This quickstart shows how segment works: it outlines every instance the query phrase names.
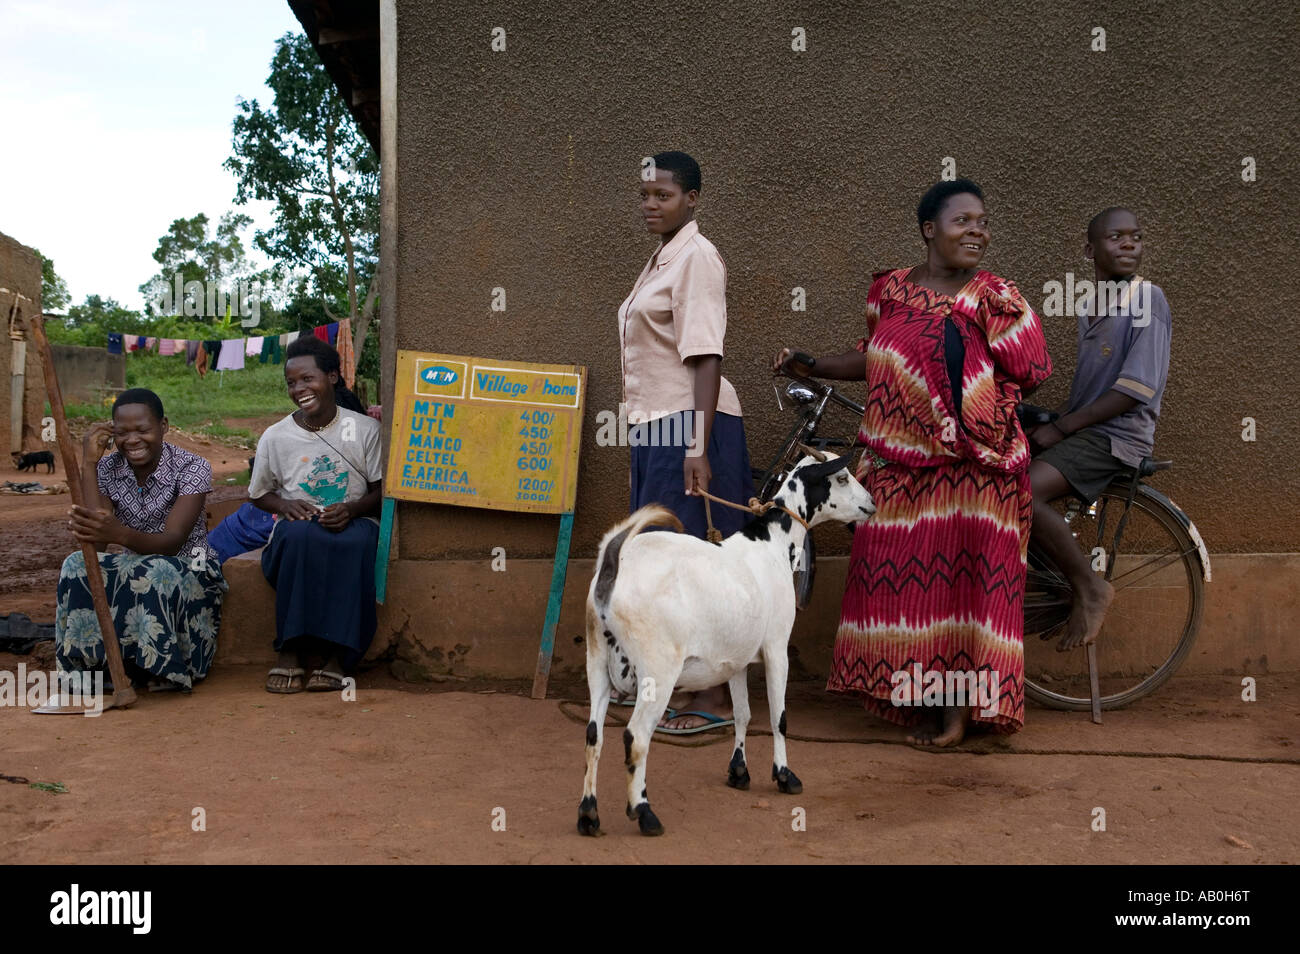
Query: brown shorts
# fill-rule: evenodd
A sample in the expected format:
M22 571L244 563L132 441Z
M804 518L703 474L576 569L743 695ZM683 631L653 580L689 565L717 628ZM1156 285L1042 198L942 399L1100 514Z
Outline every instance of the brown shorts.
M1034 460L1047 462L1064 476L1077 496L1089 505L1117 477L1132 478L1133 468L1111 455L1109 437L1086 427L1064 439L1036 456Z

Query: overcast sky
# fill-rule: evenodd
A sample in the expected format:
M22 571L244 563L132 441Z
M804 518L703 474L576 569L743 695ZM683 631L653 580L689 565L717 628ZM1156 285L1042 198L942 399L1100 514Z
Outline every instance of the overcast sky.
M0 0L0 115L5 118L0 155L0 231L52 258L76 305L88 294L102 294L136 309L144 305L138 289L158 268L150 256L173 220L205 212L213 222L232 208L253 216L255 222L266 226L268 203L234 207L235 180L221 165L230 154L231 128L239 96L269 104L271 95L265 84L276 38L301 28L284 0L226 0L218 4L184 0ZM251 244L251 229L244 234L246 248Z

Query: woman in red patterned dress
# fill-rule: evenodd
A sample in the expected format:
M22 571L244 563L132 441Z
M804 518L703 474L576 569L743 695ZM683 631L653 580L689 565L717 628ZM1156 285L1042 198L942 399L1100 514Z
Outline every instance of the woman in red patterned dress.
M1015 414L1016 403L1050 374L1051 366L1040 321L1012 283L978 267L991 237L981 191L975 183L962 179L935 184L923 197L916 211L927 254L924 264L875 274L866 309L868 334L852 352L815 359L813 368L793 367L820 377L867 381L867 400L859 439L866 445L857 475L876 501L877 513L856 529L827 690L864 695L867 710L913 728L912 742L940 746L959 744L972 720L1001 732L1016 732L1023 724L1023 603L1026 549L1032 518L1027 441ZM774 371L790 358L786 348L774 360Z

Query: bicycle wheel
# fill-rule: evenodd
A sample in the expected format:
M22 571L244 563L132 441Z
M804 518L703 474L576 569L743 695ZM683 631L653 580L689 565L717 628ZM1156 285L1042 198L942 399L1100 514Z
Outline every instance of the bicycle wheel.
M1079 544L1092 558L1095 571L1110 565L1115 595L1097 642L1099 685L1102 709L1121 708L1151 693L1174 673L1190 651L1197 634L1203 610L1203 578L1196 545L1176 510L1162 496L1141 485L1125 520L1117 551L1114 538L1124 513L1130 487L1126 481L1110 485L1091 507L1081 507L1077 501L1058 501ZM1071 609L1072 591L1068 580L1031 541L1025 598L1025 695L1050 709L1087 710L1091 707L1086 655L1081 649L1060 654L1055 648Z

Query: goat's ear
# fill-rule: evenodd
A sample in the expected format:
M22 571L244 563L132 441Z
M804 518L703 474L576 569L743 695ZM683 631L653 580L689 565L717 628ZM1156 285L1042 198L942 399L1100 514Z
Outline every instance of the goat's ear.
M822 463L806 466L800 470L800 474L806 482L823 479L849 466L851 456L846 454Z

